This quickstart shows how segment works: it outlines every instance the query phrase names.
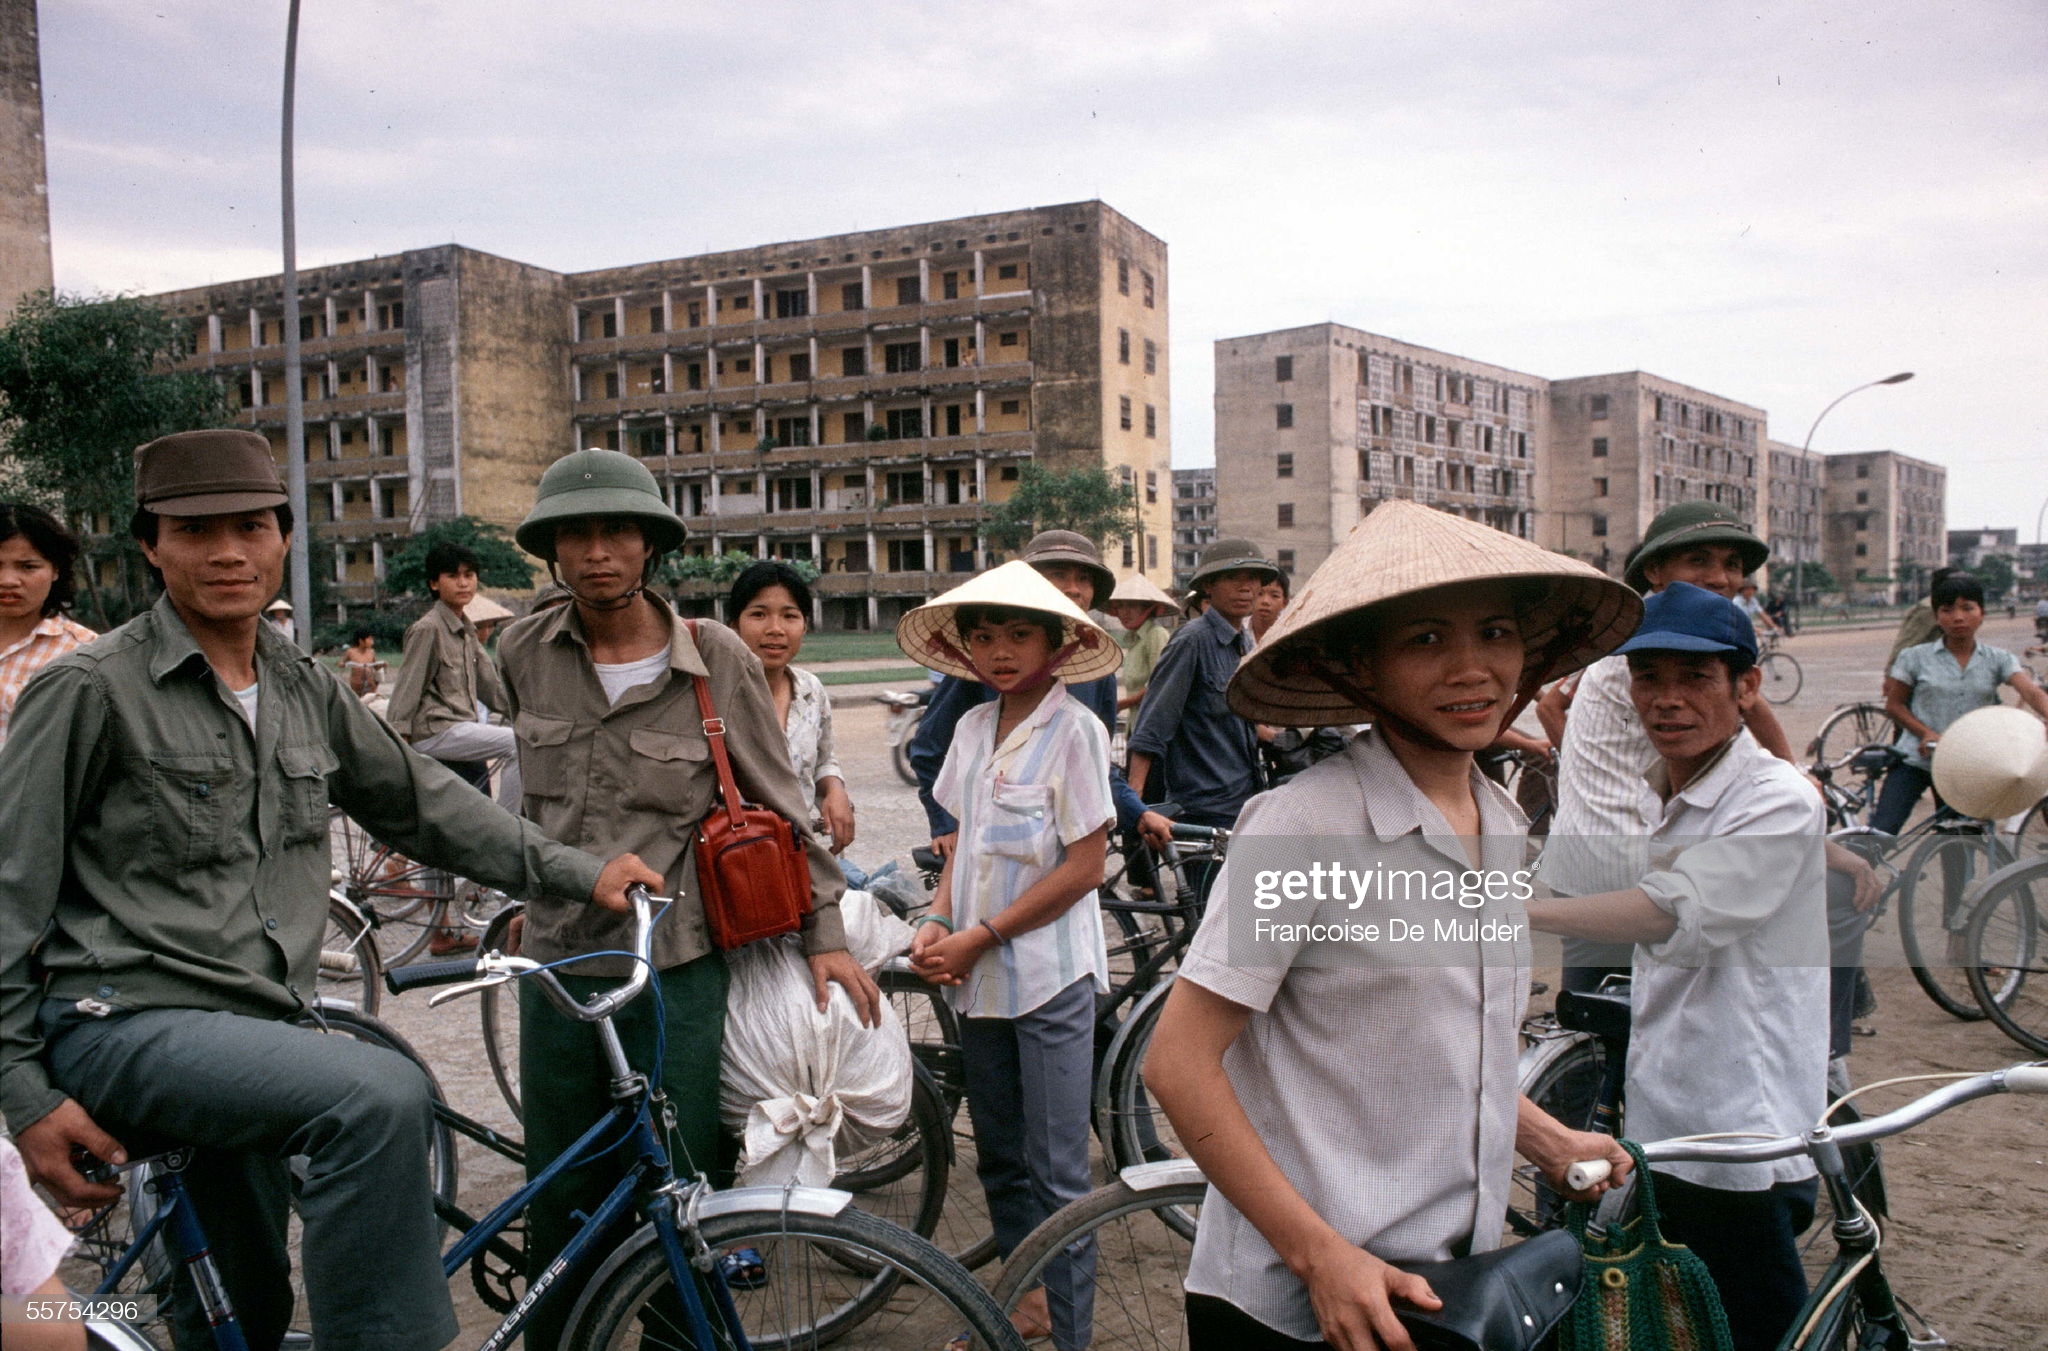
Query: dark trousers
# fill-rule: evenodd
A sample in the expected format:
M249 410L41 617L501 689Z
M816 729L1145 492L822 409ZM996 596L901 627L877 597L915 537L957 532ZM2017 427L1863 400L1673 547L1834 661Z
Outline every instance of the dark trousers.
M1691 1248L1704 1262L1712 1276L1728 1318L1734 1351L1773 1351L1797 1315L1809 1293L1796 1238L1813 1222L1818 1191L1817 1179L1781 1184L1760 1191L1729 1191L1698 1185L1658 1172L1654 1184L1665 1238Z
M662 1086L676 1115L676 1128L666 1143L678 1176L707 1173L720 1183L719 1081L728 979L724 957L715 953L658 973L666 1046ZM537 1176L610 1109L609 1076L595 1025L571 1020L555 1009L532 981L520 982L520 1063L527 1178ZM581 1226L571 1212L594 1213L632 1162L623 1149L565 1173L528 1209L527 1261L529 1280L554 1260ZM568 1276L559 1281L526 1327L526 1345L538 1351L553 1351L560 1343L582 1279ZM622 1008L612 1019L630 1065L645 1071L654 1059L656 1000L645 995ZM581 1001L617 985L620 980L558 974L569 993ZM634 1212L625 1223L637 1226L642 1218Z
M1082 978L1038 1008L1016 1018L965 1018L961 1020L964 1083L976 1144L978 1177L986 1196L999 1254L1005 1258L1055 1210L1088 1193L1092 1182L1089 1163L1095 996L1092 978ZM1092 1242L1048 1264L1044 1277L1057 1351L1074 1351L1091 1343L1095 1258Z
M1846 1057L1852 1049L1852 1026L1856 1014L1857 990L1865 935L1873 917L1871 913L1856 910L1853 903L1853 882L1847 873L1827 873L1828 919L1831 952L1830 991L1830 1057Z
M134 1156L176 1145L195 1149L184 1181L253 1351L275 1351L288 1327L294 1306L286 1237L293 1157L307 1160L296 1203L303 1225L301 1257L314 1337L321 1351L434 1351L459 1331L439 1261L439 1224L433 1212L428 1160L431 1102L428 1080L412 1062L392 1051L285 1023L221 1012L169 1008L104 1019L84 1018L63 1002L47 1001L41 1011L51 1078ZM210 1349L213 1342L186 1281L172 1312L179 1351Z
M1895 764L1886 774L1870 817L1870 824L1874 829L1895 835L1902 830L1921 796L1933 784L1929 770L1906 764Z
M1231 1303L1218 1297L1190 1292L1184 1297L1189 1351L1307 1351L1328 1346L1323 1340L1305 1341L1290 1337L1253 1318Z

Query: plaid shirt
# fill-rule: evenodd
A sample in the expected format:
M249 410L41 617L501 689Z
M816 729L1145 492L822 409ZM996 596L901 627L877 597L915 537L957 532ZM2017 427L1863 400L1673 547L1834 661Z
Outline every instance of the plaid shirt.
M0 651L0 745L5 742L13 709L23 688L34 674L51 661L84 645L99 636L92 630L61 615L52 615L41 620L26 637Z

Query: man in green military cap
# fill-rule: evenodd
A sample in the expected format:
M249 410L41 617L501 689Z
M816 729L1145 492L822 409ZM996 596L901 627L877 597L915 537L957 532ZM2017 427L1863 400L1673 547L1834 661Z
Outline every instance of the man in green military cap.
M303 1219L302 1267L315 1339L324 1351L431 1351L456 1335L426 1169L432 1088L409 1060L302 1024L315 1000L328 908L330 803L418 860L566 910L626 909L625 886L662 880L628 853L606 862L551 840L404 744L329 672L262 621L262 608L278 590L293 522L266 440L250 431L216 430L167 435L137 450L134 535L165 589L153 609L43 669L24 689L0 761L0 814L10 837L0 857L0 1103L31 1175L68 1207L99 1207L120 1199L120 1187L89 1182L74 1163L74 1149L113 1163L176 1144L194 1149L184 1177L252 1349L272 1351L287 1331L294 1303L286 1241L289 1201ZM211 1346L207 1323L185 1280L173 1310L180 1348ZM309 1161L295 1189L287 1165L297 1155Z
M525 814L554 836L590 849L631 849L665 877L664 891L678 899L653 932L666 1046L664 1085L675 1112L679 1172L719 1168L718 1087L727 990L727 967L708 939L695 873L695 827L713 808L718 784L693 680L706 678L742 795L797 824L810 861L813 911L801 935L821 1008L836 981L871 1025L879 1017L879 989L846 951L838 906L844 878L825 843L815 836L761 666L737 635L713 620L687 625L648 587L660 558L683 541L684 528L643 465L621 452L585 448L556 461L541 479L535 506L515 532L520 547L546 561L572 603L519 620L500 635L499 650L518 748ZM522 986L520 1050L527 1175L536 1176L610 1108L609 1076L592 1027L563 1019L531 986ZM583 1167L554 1184L529 1213L528 1270L535 1274L552 1262L574 1230L570 1211L593 1212L631 1159ZM631 947L626 924L543 900L528 906L521 940L523 955L547 962ZM614 1019L629 1056L645 1067L656 1043L655 1001L641 999ZM562 972L563 983L582 999L629 973L625 959L598 956ZM572 1301L558 1300L538 1311L527 1337L533 1346L554 1347Z

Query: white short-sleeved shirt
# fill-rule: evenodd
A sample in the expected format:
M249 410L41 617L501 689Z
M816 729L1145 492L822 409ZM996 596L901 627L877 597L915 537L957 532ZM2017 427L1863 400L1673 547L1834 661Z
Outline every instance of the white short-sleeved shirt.
M1223 1060L1232 1088L1277 1165L1308 1204L1345 1239L1392 1261L1446 1260L1464 1245L1482 1252L1499 1244L1513 1165L1520 1027L1529 991L1527 943L1475 945L1470 965L1397 967L1233 966L1228 951L1230 864L1226 860L1179 977L1254 1011ZM1442 813L1417 790L1378 732L1369 731L1285 785L1250 800L1238 821L1236 835L1353 836L1369 831L1384 842L1411 835L1415 864L1386 853L1389 867L1469 868ZM1321 1336L1305 1288L1261 1234L1212 1185L1203 1208L1185 1288L1226 1300L1267 1326L1304 1340ZM1475 771L1471 777L1484 837L1484 867L1512 872L1523 865L1526 822L1507 795Z
M1107 734L1100 719L1058 684L998 747L993 740L1002 701L985 702L963 714L932 792L936 802L960 822L951 883L954 924L962 931L996 917L1064 859L1066 848L1113 821ZM1051 923L1023 933L983 955L962 985L948 988L954 1006L965 1017L1015 1017L1034 1010L1083 977L1092 978L1098 993L1108 991L1108 962L1098 898L1092 889Z
M1817 1122L1824 1108L1830 1027L1823 804L1797 768L1772 756L1743 729L1716 763L1665 802L1655 785L1665 782L1662 763L1642 785L1637 814L1643 833L1679 848L1637 883L1655 904L1678 919L1678 930L1661 943L1636 947L1632 988L1632 1028L1626 1072L1628 1136L1647 1141L1701 1133L1752 1132L1775 1136L1799 1134ZM1769 1164L1669 1163L1656 1168L1704 1186L1750 1191L1815 1174L1804 1154Z
M1637 809L1646 773L1659 761L1632 703L1630 674L1625 656L1603 657L1579 675L1558 753L1557 810L1539 868L1540 879L1555 891L1568 896L1590 895L1632 887L1648 863Z

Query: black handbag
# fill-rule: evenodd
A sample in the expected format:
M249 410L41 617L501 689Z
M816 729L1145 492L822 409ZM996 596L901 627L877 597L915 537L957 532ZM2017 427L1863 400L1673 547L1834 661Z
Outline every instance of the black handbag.
M1554 1229L1508 1247L1451 1261L1392 1264L1404 1272L1423 1276L1444 1306L1433 1312L1400 1307L1395 1312L1419 1351L1536 1351L1568 1313L1582 1285L1584 1262L1578 1239L1569 1232Z

